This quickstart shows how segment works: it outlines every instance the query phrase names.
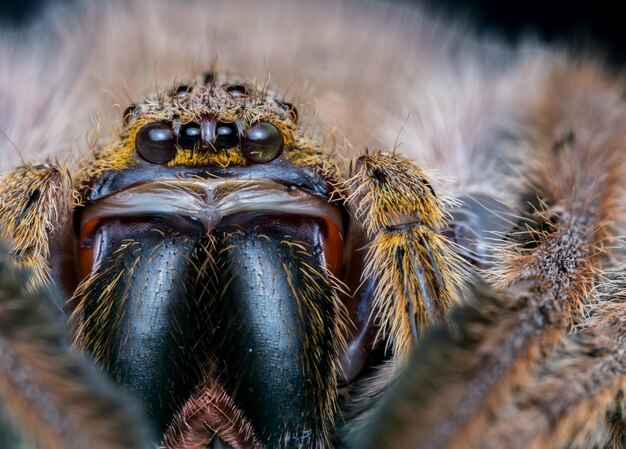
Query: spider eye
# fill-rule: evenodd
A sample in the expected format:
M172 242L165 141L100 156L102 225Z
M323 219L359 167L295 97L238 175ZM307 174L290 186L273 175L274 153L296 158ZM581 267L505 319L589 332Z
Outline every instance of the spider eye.
M284 143L282 134L277 127L269 123L258 123L247 130L242 141L242 152L251 161L257 163L266 163L276 158L281 153Z
M190 90L190 86L184 85L180 85L174 90L173 95L174 97L181 98L186 96Z
M188 123L181 126L178 135L178 144L183 148L188 149L192 149L198 146L200 142L201 136L201 129L199 124L193 123Z
M249 94L248 89L243 85L231 85L233 86L229 86L226 90L234 97L239 97L248 96Z
M217 150L231 148L236 146L238 142L239 138L238 134L238 130L235 124L231 123L218 123L215 130L215 147Z
M135 141L135 146L138 153L144 160L154 164L163 164L168 162L174 157L176 150L172 130L168 123L160 122L156 122L148 124L141 128L137 134Z

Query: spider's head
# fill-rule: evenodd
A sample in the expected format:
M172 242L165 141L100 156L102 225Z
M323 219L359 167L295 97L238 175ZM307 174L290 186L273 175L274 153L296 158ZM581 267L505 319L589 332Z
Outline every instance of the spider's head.
M227 83L216 80L183 86L128 109L124 114L124 127L117 140L97 153L94 161L82 169L75 192L81 200L74 217L78 238L79 285L74 298L75 343L93 356L117 380L138 397L168 445L190 447L212 446L303 448L327 447L336 407L338 379L350 361L345 350L347 320L338 282L347 263L343 255L348 224L338 168L320 148L298 130L296 109L245 83Z

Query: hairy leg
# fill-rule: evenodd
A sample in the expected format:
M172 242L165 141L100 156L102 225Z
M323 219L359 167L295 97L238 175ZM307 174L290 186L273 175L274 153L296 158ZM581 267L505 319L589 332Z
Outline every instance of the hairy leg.
M369 240L364 271L362 278L374 282L374 305L372 317L391 346L396 360L404 360L425 330L432 325L445 323L447 311L459 301L459 289L462 282L462 261L452 250L449 243L440 231L448 219L445 202L438 198L426 177L426 173L412 162L384 154L362 156L358 159L354 176L350 179L351 195L349 200L357 218L363 225Z
M50 291L41 289L26 289L24 285L30 285L29 270L16 269L8 260L2 247L0 258L0 400L7 414L14 420L25 439L43 449L115 449L146 448L148 443L148 432L138 412L116 388L87 359L72 352L61 317L55 315Z
M71 220L71 182L69 174L59 166L47 163L35 165L26 165L15 169L5 174L0 181L0 236L10 243L11 262L17 266L29 268L32 273L29 282L29 288L33 290L49 282L54 271L60 271L68 264L64 256L68 254ZM55 272L55 279L63 279L68 275Z
M607 414L615 408L626 373L619 366L624 344L610 345L588 360L585 348L607 340L623 340L624 322L611 315L613 324L594 325L585 320L584 308L597 301L596 291L614 257L610 250L620 225L621 181L624 177L624 151L626 143L620 129L626 117L619 90L605 77L592 69L556 65L548 89L528 112L529 122L519 137L517 171L520 175L519 225L508 237L508 244L500 250L496 267L488 275L500 292L487 288L476 289L470 304L455 315L453 321L459 330L433 334L415 355L409 380L393 394L382 425L385 430L382 437L373 438L369 447L442 449L456 447L478 448L501 447L581 448L598 447L586 436L593 435L604 444L609 434L602 431ZM576 383L587 383L587 396L554 394L559 388L549 383L577 378ZM589 332L588 342L572 348L573 340L585 336L571 333L581 326ZM525 427L538 414L550 415L541 428ZM581 440L574 440L572 423L580 423ZM579 408L593 403L600 406L589 407L583 417L575 415ZM519 405L524 401L536 404L529 409ZM594 373L602 373L600 383L593 378ZM542 406L537 405L537 395L541 396Z

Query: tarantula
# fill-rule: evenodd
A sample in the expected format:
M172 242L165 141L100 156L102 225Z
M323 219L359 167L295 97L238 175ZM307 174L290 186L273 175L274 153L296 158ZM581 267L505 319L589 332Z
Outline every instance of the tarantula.
M0 234L8 246L0 263L0 400L24 438L42 448L349 448L622 448L626 438L626 304L621 211L626 154L624 84L594 59L527 44L515 48L467 37L458 25L443 27L418 10L373 3L134 1L58 9L35 35L0 46L3 150L25 153L20 166L10 159L0 187ZM102 111L85 150L72 155L90 112ZM104 98L121 81L128 92L138 92L153 76L156 87L144 96ZM191 59L194 67L220 67L181 76ZM116 121L104 104L120 105Z

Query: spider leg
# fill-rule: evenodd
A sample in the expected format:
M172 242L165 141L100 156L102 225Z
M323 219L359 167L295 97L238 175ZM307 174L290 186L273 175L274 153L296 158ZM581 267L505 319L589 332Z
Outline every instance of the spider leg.
M147 447L147 431L136 412L87 360L72 352L57 309L50 306L54 303L61 308L63 300L55 287L44 289L53 277L62 283L74 274L73 264L68 270L71 260L71 211L72 203L70 175L59 166L47 163L20 167L3 175L0 184L0 236L10 243L9 252L3 247L0 262L0 396L8 414L13 418L25 437L43 449L72 448L99 448L106 449Z
M596 304L588 317L573 331L562 337L553 352L534 369L527 389L521 392L513 403L506 401L498 410L498 419L494 425L486 429L482 439L489 442L493 447L522 448L587 448L594 447L621 448L625 430L624 416L620 416L626 404L623 395L626 389L626 281L622 271L617 279L609 280L599 286Z
M584 355L583 345L566 356L557 354L565 335L583 322L583 308L596 299L593 292L612 262L608 247L615 240L616 218L620 218L621 182L624 177L624 141L621 129L626 117L620 92L598 72L556 64L545 89L528 111L529 123L520 134L517 171L520 175L520 221L517 232L510 233L507 247L500 248L498 265L487 275L499 291L483 288L474 291L472 301L453 320L458 330L431 335L413 360L408 381L391 397L396 400L383 420L384 436L372 438L370 447L396 448L405 447L439 449L458 447L472 448L539 447L543 449L573 447L598 447L593 445L568 446L569 440L558 429L567 429L568 418L575 417L577 403L568 403L572 396L553 395L550 408L560 411L546 431L531 435L537 445L529 445L514 432L525 424L520 416L504 419L502 410L515 408L526 395L541 391L547 379L537 381L536 374L567 359L580 360ZM586 418L586 428L604 418L603 407L597 407ZM507 429L515 442L504 444L493 435L498 427ZM594 384L594 369L578 371L586 384ZM606 358L614 363L623 353L623 343ZM618 342L623 336L623 321L617 330L608 330ZM610 396L624 376L623 372L610 382ZM604 338L599 329L591 331L598 342ZM591 394L591 402L604 400Z
M22 166L4 174L0 182L0 236L10 242L11 261L17 266L30 268L32 275L28 286L32 290L49 282L53 273L55 279L65 281L73 270L66 269L69 259L68 248L72 247L68 239L72 235L68 231L71 225L71 182L69 174L59 166L47 163L43 164Z
M147 430L137 410L105 379L103 374L86 359L71 351L63 324L44 298L52 293L47 289L27 289L24 285L32 285L28 278L29 270L19 270L2 255L0 259L0 403L22 432L23 436L42 449L133 449L147 448L149 439Z
M446 221L445 203L436 196L423 171L412 162L384 154L362 156L358 159L354 176L350 180L351 194L348 201L358 219L363 225L369 241L363 278L374 282L373 318L391 347L396 360L403 361L424 331L432 325L444 323L447 310L458 301L459 288L462 276L458 266L462 263L460 258L452 251L445 238L439 231Z
M622 449L625 437L624 396L626 389L626 299L623 279L607 281L590 317L584 320L579 327L559 338L547 357L532 367L524 389L517 389L515 394L492 405L488 422L459 447L477 448L538 449L586 449L591 448ZM442 395L462 395L466 382L477 388L475 400L480 400L485 391L479 391L480 379L472 379L473 373L485 374L480 368L481 359L487 358L478 342L485 329L496 325L503 313L494 313L506 299L483 285L475 290L470 304L452 313L452 329L429 333L410 364L410 375L396 387L378 413L380 427L375 427L365 440L380 432L379 446L361 446L362 440L357 441L353 447L425 447L430 438L440 432L452 435L458 431L453 420L431 421L432 428L423 427L421 421L433 409L437 413L448 404L438 403ZM468 377L462 382L458 381L460 372ZM447 411L456 410L457 401ZM416 441L418 446L406 446ZM464 397L463 406L470 401Z

